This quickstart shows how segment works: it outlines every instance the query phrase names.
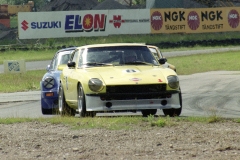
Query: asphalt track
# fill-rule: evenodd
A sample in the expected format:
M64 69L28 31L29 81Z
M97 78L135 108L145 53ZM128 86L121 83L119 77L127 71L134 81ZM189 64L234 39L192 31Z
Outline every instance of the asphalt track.
M213 115L229 118L240 118L240 94L239 90L240 82L240 71L213 71L215 72L210 72L194 74L190 75L179 75L181 88L182 92L183 102L183 110L181 116L215 116ZM52 117L50 116L46 116L41 114L40 100L40 91L32 91L28 92L4 93L0 93L0 118L13 117L28 117L32 118L45 117ZM202 54L216 52L216 50L200 50L196 51L184 51L184 53L179 52L165 52L164 55L166 57L179 56L193 54ZM38 62L26 62L26 70L45 69L50 61L40 61ZM0 65L0 73L3 73L4 70L2 65ZM161 109L157 113L159 116L163 115ZM230 50L240 50L240 48L230 48ZM142 113L133 113L133 115L139 115ZM229 51L229 49L225 47L224 51ZM97 114L100 116L104 116L106 115ZM122 113L118 113L118 115Z

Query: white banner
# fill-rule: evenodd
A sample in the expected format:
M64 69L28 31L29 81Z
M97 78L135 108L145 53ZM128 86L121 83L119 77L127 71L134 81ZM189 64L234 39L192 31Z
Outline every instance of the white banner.
M45 12L20 12L18 15L18 24L19 38L22 39L50 38L70 37L93 36L106 36L107 32L105 31L106 27L106 23L107 11L102 10L96 11L89 10L91 11L77 11Z
M98 10L76 11L65 11L43 12L18 12L18 25L19 39L26 39L49 38L77 37L103 36L106 36L116 34L147 34L151 32L150 25L150 9L133 9L129 10Z
M148 34L151 32L150 23L150 10L148 9L132 9L130 10L109 10L107 24L108 22L107 27L108 34Z

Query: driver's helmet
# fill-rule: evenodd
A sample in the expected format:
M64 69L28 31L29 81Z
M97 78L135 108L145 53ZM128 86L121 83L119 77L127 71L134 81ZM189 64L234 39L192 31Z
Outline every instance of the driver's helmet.
M125 51L124 54L124 59L125 63L132 62L136 61L137 60L137 56L135 52L133 51Z

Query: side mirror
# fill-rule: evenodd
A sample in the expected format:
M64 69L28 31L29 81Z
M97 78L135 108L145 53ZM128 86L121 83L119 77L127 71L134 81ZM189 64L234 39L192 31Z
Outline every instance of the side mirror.
M167 58L163 57L161 57L165 59L165 62L167 62Z
M76 65L76 63L74 62L68 62L67 65L69 67L75 67Z
M161 58L157 61L161 64L165 64L166 61L167 63L167 59L165 58Z

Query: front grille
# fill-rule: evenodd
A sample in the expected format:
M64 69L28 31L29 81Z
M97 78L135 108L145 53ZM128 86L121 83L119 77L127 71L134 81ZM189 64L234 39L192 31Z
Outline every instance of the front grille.
M109 94L114 93L141 93L139 94L144 93L155 93L163 91L166 91L166 84L152 84L150 85L129 85L113 86L108 86L106 87L106 91L107 95L109 92Z
M107 86L106 90L106 94L104 94L100 96L101 100L121 100L140 99L153 99L166 98L168 94L166 92L166 84L159 84L155 85L130 85L112 86Z

